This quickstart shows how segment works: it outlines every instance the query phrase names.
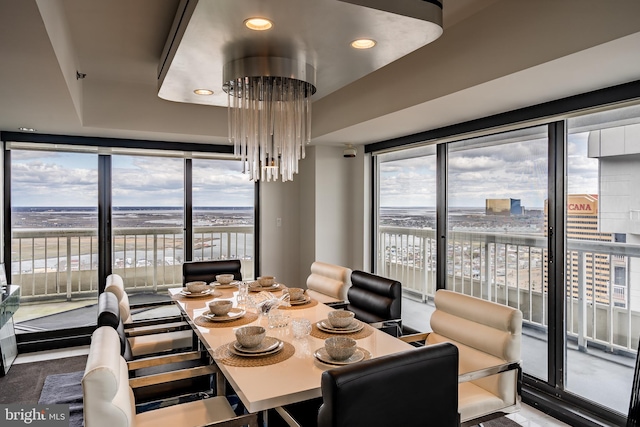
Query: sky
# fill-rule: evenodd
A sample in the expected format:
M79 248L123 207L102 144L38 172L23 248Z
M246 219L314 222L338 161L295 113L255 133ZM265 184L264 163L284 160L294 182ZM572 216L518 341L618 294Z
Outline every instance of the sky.
M449 154L449 191L448 198L450 207L484 207L486 198L519 198L524 208L542 208L547 195L547 139L533 139L506 144L453 150ZM12 150L12 202L14 206L97 206L97 154ZM114 155L112 159L112 190L114 207L127 206L183 206L183 160L172 158ZM434 207L436 198L436 155L430 155L381 163L380 171L380 207ZM241 163L234 161L193 159L193 206L254 206L254 185L241 171ZM598 161L586 157L587 133L569 135L568 147L568 181L570 194L583 193L598 194Z
M28 206L97 206L98 158L96 154L12 150L12 204L17 207ZM183 160L170 158L114 155L112 159L112 184L113 206L182 206L184 198L183 181ZM254 185L241 171L241 163L234 161L193 159L193 206L254 206Z
M449 151L448 176L448 202L450 207L484 207L487 198L508 198L519 199L525 208L543 208L548 192L548 176L547 143L546 139L533 139L505 144L455 150ZM430 155L421 157L385 162L380 165L380 207L433 207L436 203L436 155ZM587 193L598 194L598 161L587 157L587 133L569 135L567 151L568 155L568 194Z

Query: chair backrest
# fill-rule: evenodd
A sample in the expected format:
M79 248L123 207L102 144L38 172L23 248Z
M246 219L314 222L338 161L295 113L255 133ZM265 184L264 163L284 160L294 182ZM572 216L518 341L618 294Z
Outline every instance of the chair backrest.
M131 314L130 305L128 295L125 290L122 277L117 274L112 274L107 277L106 281L105 292L111 292L117 297L119 306L121 320L125 324L132 323L133 321Z
M117 332L109 326L104 326L97 329L93 334L85 371L82 381L84 423L84 427L133 427L136 410L134 397L128 382L128 371L126 363L119 353L119 338Z
M98 304L98 308L97 327L108 326L116 330L120 339L120 354L128 361L133 359L130 343L125 334L124 327L119 314L119 306L117 298L115 294L111 292L104 292L99 295Z
M520 362L521 355L522 314L520 310L482 299L446 290L437 290L434 300L436 309L431 315L430 324L432 330L427 339L427 344L450 342L458 346L460 357L459 373L462 374L509 362ZM507 405L515 405L518 398L516 386L517 371L510 371L476 380L471 383L498 397ZM460 406L463 423L468 416L485 415L475 413L473 408L467 416L467 408Z
M444 343L438 345L421 347L416 349L377 358L322 372L321 385L323 402L318 414L318 427L350 427L427 426L450 427L459 426L458 405L458 350L453 344Z
M215 281L215 276L219 274L234 274L234 280L242 280L241 265L241 260L216 260L214 261L198 261L184 262L182 267L183 269L183 284L194 281L200 281L211 282Z
M346 301L348 290L351 285L351 269L344 267L317 261L311 264L311 273L308 277L306 283L308 289L331 297L337 300Z
M402 291L400 282L395 280L386 278L357 270L352 272L351 277L351 286L348 291L348 296L349 304L346 309L354 312L357 319L369 323L400 319L401 317L401 299Z

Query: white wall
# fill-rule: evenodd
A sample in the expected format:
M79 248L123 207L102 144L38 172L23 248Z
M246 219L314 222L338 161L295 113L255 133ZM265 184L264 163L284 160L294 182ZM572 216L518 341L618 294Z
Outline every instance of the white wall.
M293 182L284 183L278 182L261 183L261 242L260 273L276 276L278 281L290 286L306 287L306 279L309 274L310 265L316 260L350 267L356 269L368 269L369 239L369 203L368 167L369 157L364 155L360 146L357 158L343 158L343 146L311 146L307 148L306 158L299 163L299 174L294 176ZM277 218L281 218L281 226L277 227Z
M260 183L260 231L261 235L260 246L260 275L274 275L277 281L291 286L296 282L299 275L299 235L300 223L299 206L300 180L296 180L297 176L292 181L284 183L276 182ZM278 217L281 221L278 227Z
M316 253L315 246L316 218L317 218L315 189L316 185L316 147L311 146L306 149L306 157L303 163L300 164L299 173L294 179L299 179L300 189L300 205L299 209L300 217L299 224L300 228L299 233L299 276L296 278L298 287L306 288L306 278L309 274L310 265L315 259Z
M316 211L315 248L315 260L340 265L346 265L349 261L349 212L351 205L349 198L350 194L349 169L352 165L352 159L343 157L343 147L319 146L316 149L316 178L315 189Z
M347 265L353 270L358 270L371 271L371 247L372 241L370 232L371 228L371 191L372 183L370 178L371 174L371 155L365 155L363 147L359 147L356 158L351 159L348 178L349 180L349 208L348 213L349 217L349 261Z

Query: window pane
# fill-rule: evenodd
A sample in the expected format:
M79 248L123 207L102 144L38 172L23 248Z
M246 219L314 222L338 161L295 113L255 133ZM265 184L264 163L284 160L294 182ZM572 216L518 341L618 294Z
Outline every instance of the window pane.
M376 271L380 275L400 280L403 288L403 296L424 302L435 293L436 246L435 233L436 177L436 145L378 156L378 182L379 188L378 229ZM403 305L403 317L405 325L417 330L428 330L429 318L433 307L412 304L408 299ZM411 315L406 312L416 306Z
M193 260L241 259L243 278L254 278L254 183L248 180L248 176L242 173L242 166L240 162L225 160L212 160L194 159L192 163L193 169L193 218L194 236Z
M183 215L184 193L184 160L172 158L114 155L112 159L112 192L113 272L122 276L128 293L151 293L182 283L182 276L184 219Z
M448 218L447 289L521 309L523 316L523 330L522 353L524 372L542 379L547 379L547 306L545 211L548 183L548 147L546 127L532 128L448 144Z
M567 242L566 281L567 293L566 314L567 334L566 389L623 414L627 414L640 327L640 186L640 107L636 106L588 115L569 120L567 172L568 185L566 213Z
M95 308L86 308L96 303L98 287L97 268L97 156L93 154L19 150L15 149L11 151L11 201L12 205L11 282L21 286L21 306L14 317L16 333L34 332L84 326L95 322Z

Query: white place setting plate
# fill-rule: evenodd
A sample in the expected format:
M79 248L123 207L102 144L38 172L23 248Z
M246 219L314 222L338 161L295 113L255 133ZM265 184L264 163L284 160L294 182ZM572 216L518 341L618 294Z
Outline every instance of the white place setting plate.
M195 293L190 292L186 290L180 290L179 294L186 297L194 297L213 296L217 296L221 295L221 293L217 293L217 295L216 295L216 291L213 289L209 289L204 291Z
M268 291L272 291L277 290L281 288L281 285L278 283L274 283L273 285L267 286L249 286L249 291L254 292Z
M326 351L325 347L322 347L315 351L314 355L317 359L326 364L333 365L346 365L359 362L365 358L365 354L363 350L358 347L352 356L344 360L334 360Z
M350 326L343 328L334 328L329 322L327 318L316 323L316 326L321 330L325 332L343 334L354 333L359 331L364 328L364 324L357 320L353 320Z
M214 322L222 322L234 320L240 318L246 314L246 310L236 307L231 308L227 315L215 315L210 312L204 313L203 316L208 320Z
M309 303L311 301L311 297L307 295L304 295L302 299L298 300L291 300L289 301L291 305L301 305Z
M222 284L218 282L211 282L210 285L217 289L224 289L237 288L239 282L237 281L233 281L227 284Z
M232 353L240 356L244 356L251 357L268 355L278 353L284 346L284 342L276 338L272 337L265 337L262 343L257 347L248 349L243 347L236 341L231 344L228 348Z

